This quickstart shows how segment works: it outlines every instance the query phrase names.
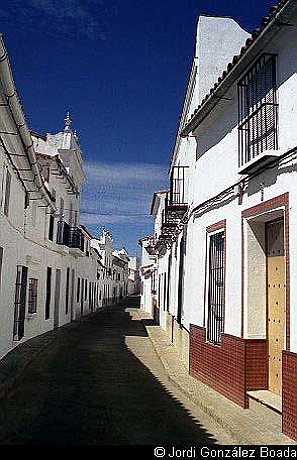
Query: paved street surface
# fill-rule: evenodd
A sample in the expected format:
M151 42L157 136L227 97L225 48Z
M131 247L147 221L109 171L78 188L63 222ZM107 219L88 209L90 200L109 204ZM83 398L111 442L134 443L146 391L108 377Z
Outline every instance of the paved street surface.
M229 444L233 441L211 418L185 397L170 381L155 351L135 308L137 299L130 299L128 304L109 308L79 323L75 323L44 335L18 347L0 363L1 384L8 379L12 369L19 375L14 385L0 402L0 444L48 444L52 445L71 444L127 444L174 445L220 444ZM26 369L20 372L21 362L26 362ZM34 359L28 358L33 354L29 351L34 350Z

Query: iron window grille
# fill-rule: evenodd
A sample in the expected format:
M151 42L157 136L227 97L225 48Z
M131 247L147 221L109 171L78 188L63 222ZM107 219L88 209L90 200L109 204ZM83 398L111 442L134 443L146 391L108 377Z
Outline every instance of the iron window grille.
M78 276L77 285L77 293L76 300L78 304L80 297L80 279Z
M238 101L239 123L238 127L239 137L239 168L266 150L274 150L278 148L278 138L277 134L278 120L278 109L276 89L276 56L272 54L263 54L254 64L240 81L238 85Z
M48 239L52 241L53 241L54 233L54 222L55 220L53 215L51 214L49 217L49 222L48 235Z
M70 279L70 268L67 268L66 275L66 287L65 304L65 314L68 315L69 309L69 297Z
M37 295L38 283L38 279L34 278L29 278L28 300L28 313L32 314L37 312Z
M51 267L47 267L46 282L46 290L45 309L45 318L46 320L50 318L50 313L51 295L51 287L52 273L52 269Z
M24 329L25 309L26 301L27 281L28 269L26 266L22 266L18 265L17 268L16 284L15 289L14 315L13 340L18 341L22 339L24 335Z
M207 332L207 340L215 344L220 344L221 340L221 334L223 330L224 323L225 285L225 232L223 231L214 234L210 236L209 245L209 268L208 291L208 309Z
M153 270L151 276L151 292L154 296L157 292L157 274L156 270Z

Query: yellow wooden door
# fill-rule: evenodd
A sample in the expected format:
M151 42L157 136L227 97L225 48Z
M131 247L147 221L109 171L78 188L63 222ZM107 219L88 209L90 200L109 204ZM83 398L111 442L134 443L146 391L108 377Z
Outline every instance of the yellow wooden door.
M284 349L285 335L285 317L286 295L285 250L284 249L284 228L283 219L266 223L266 242L267 264L267 313L268 317L267 326L268 347L269 359L269 390L281 396L282 384L282 350Z

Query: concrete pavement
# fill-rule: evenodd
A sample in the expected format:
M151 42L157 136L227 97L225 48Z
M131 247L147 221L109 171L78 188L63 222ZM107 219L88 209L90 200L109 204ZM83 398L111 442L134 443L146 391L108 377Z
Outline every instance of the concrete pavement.
M230 435L192 402L169 381L167 374L155 351L143 325L137 308L125 308L132 303L130 299L127 304L108 308L93 316L45 334L19 346L0 362L0 384L2 397L0 401L0 445L197 445L226 444L232 442Z
M159 326L150 325L150 315L143 311L137 310L139 317L145 326L148 335L171 382L192 401L201 409L206 413L227 432L232 436L235 444L256 445L276 445L297 444L291 440L280 432L275 430L275 425L248 410L243 409L214 390L201 382L191 377L179 358L177 349L173 346L164 330Z
M120 305L104 309L98 313L33 339L19 346L0 361L0 444L21 444L82 445L91 444L116 445L120 444L139 445L188 445L237 444L266 445L293 444L291 440L275 430L275 426L239 407L213 390L190 376L178 357L178 353L161 327L154 325L149 315L137 308L138 298L129 298Z

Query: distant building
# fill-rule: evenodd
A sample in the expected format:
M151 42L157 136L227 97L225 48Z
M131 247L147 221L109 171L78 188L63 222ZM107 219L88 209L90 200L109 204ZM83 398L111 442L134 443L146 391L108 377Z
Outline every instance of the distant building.
M140 294L140 272L139 274L140 262L137 256L129 256L128 269L128 295L135 295Z

